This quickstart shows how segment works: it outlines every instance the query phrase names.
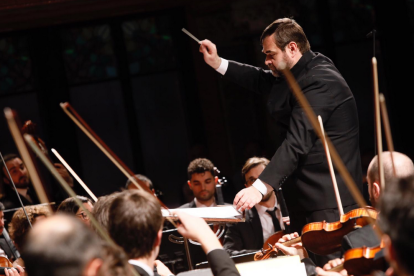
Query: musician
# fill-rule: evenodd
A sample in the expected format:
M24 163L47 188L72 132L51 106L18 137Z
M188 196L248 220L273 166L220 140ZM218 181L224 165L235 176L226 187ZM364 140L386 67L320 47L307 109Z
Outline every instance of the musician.
M387 151L382 153L382 160L383 165L385 186L389 184L414 175L414 165L411 159L404 154L397 152L392 152L392 156L390 152ZM364 246L371 247L379 245L380 242L371 225L367 225L360 229L358 229L344 236L342 243L342 251L345 252L350 249ZM378 156L375 156L369 165L367 173L368 191L370 198L371 205L378 209L382 192L378 169ZM392 159L391 157L394 159L395 175L394 174Z
M249 209L261 201L266 194L273 189L277 190L282 184L291 221L292 231L300 231L306 223L325 220L329 222L336 221L339 217L331 179L322 143L317 137L304 112L292 94L281 72L283 62L297 80L315 113L322 117L327 135L335 134L330 138L358 187L362 190L362 178L359 148L359 126L355 101L351 91L343 78L330 59L321 54L310 51L310 45L302 28L293 19L283 18L275 21L264 30L260 40L263 47L263 52L266 56L265 63L270 70L226 60L218 56L216 46L208 40L201 41L200 50L203 54L205 62L229 80L233 81L254 92L268 96L267 108L279 127L287 132L285 138L268 165L253 185L240 191L235 198L234 203L240 210ZM339 190L345 213L357 207L341 177L337 175Z
M120 250L115 247L104 244L100 238L83 223L72 217L64 214L60 214L42 220L35 224L29 233L23 248L22 255L28 275L33 276L49 275L52 276L76 276L80 275L97 276L110 276L123 275L127 276L131 275L125 254Z
M110 207L109 216L108 232L117 244L123 248L130 259L129 262L134 266L141 276L153 276L154 265L157 266L158 273L164 276L172 273L164 266L160 272L161 262L154 263L158 254L162 236L162 230L163 218L161 212L161 206L155 197L149 196L145 191L123 191L114 199ZM189 215L179 213L177 214L182 224L176 229L185 237L197 240L201 243L203 249L206 253L215 276L234 275L239 275L232 261L222 247L216 236L202 219L193 217Z
M31 205L40 203L35 192L34 192L27 169L23 162L19 156L15 154L8 154L3 158L10 173L12 181L13 181L24 205ZM7 172L5 168L3 163L1 163L1 174L4 185L3 186L3 195L2 200L4 203L6 208L9 209L21 207L20 203L16 195Z
M23 250L22 249L25 238L31 228L28 221L33 225L37 222L50 216L51 212L47 206L36 205L34 206L25 206L26 215L25 213L22 208L21 208L15 212L9 225L9 234L11 239L13 240L14 244L19 251Z
M216 181L214 175L214 167L213 163L209 160L204 158L199 158L194 160L189 164L187 172L188 174L188 184L194 196L194 200L179 207L180 208L212 207L217 206L215 195Z
M225 235L223 246L229 254L236 255L244 253L256 251L262 248L265 241L274 233L280 230L285 230L285 225L283 222L280 205L273 190L263 197L262 201L257 204L250 210L246 210L245 217L246 222L244 223L231 224L227 225L227 231ZM242 179L243 177L245 187L250 187L256 180L269 163L269 160L265 158L254 157L247 160L242 169ZM272 211L275 216L275 226L271 213Z
M3 258L7 259L11 262L14 258L13 250L16 250L13 245L11 240L7 241L5 237L3 236L0 239L0 258ZM16 268L11 268L4 272L9 274L10 275L23 275L24 271L24 270L21 266L16 263L12 265ZM3 209L4 211L4 206L0 201L0 236L3 235L4 230L5 232L4 225L5 227Z
M65 213L74 215L81 220L87 225L90 226L90 220L87 213L81 208L78 205L73 197L70 197L61 202L61 203L58 207L57 212ZM92 200L86 197L77 195L77 199L81 201L84 207L90 212L92 212L93 208L93 204Z
M20 157L15 153L4 155L4 160L9 171L12 179L11 179L14 183L24 206L29 205L35 205L40 203L40 202L33 188L27 168ZM1 178L4 184L1 199L6 209L11 209L20 208L21 206L10 180L3 162L1 162ZM69 174L65 167L61 164L55 162L54 166L71 187L73 187L73 179ZM55 195L55 200L63 200L62 195L62 190L58 189ZM10 221L14 212L7 212L6 219Z
M414 206L413 202L414 194L414 178L411 176L395 182L390 182L385 188L385 192L380 201L380 216L379 225L384 234L382 238L384 242L385 257L394 271L394 275L405 276L414 275L414 264L412 259L412 255L414 251L414 240L413 236L414 230Z
M119 193L120 192L115 192L109 195L99 197L97 202L94 204L92 212L93 215L96 219L100 226L106 230L107 230L108 226L109 216L109 208L112 203L112 201L116 198ZM91 225L92 229L96 229L95 228L92 223Z
M147 187L153 192L154 192L154 187L152 181L147 177L141 174L137 174L136 173L135 178L137 178L143 182L144 182ZM129 179L128 179L125 186L125 189L129 190L134 189L138 189L134 183Z

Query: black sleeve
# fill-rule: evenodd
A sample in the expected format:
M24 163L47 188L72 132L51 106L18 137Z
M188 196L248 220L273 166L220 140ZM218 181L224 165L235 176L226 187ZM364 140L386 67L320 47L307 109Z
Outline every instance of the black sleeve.
M301 156L306 156L313 147L318 138L313 128L304 111L296 100L295 100L292 110L288 128L286 138L278 149L265 169L262 173L259 178L278 190L281 181L289 176L297 169ZM329 120L333 110L336 106L333 105L326 86L321 82L310 77L303 80L298 84L302 87L303 92L307 99L316 116L320 115L324 123Z
M241 234L237 226L237 224L228 224L227 227L223 243L223 246L227 253L231 255L237 255L236 251L237 252L243 249L244 247L243 241L241 237Z
M239 272L237 270L233 261L225 251L221 249L216 249L208 253L207 258L214 276L240 276Z
M316 266L313 261L309 258L305 258L300 261L305 264L305 268L307 276L313 276L317 275L315 270Z
M261 68L239 63L233 61L229 61L229 65L227 70L223 78L230 80L247 89L251 91L260 94L265 93L269 93L276 78L272 74L270 70L265 70Z

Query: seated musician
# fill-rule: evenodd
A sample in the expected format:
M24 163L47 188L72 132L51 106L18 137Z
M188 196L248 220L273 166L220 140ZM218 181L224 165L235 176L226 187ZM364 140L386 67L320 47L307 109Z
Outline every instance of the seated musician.
M77 276L81 275L96 276L103 276L132 275L125 255L118 247L110 246L102 242L98 235L89 229L86 225L75 218L64 214L58 214L40 221L34 225L28 235L22 251L22 257L25 262L25 267L28 275L33 276L41 276L45 275L54 276Z
M115 242L124 249L130 260L129 261L142 276L154 276L154 266L156 266L159 274L164 276L172 274L161 262L156 261L162 237L162 230L163 218L161 212L161 206L155 197L149 196L145 191L124 191L119 193L112 203L109 210L109 215L108 232ZM221 245L214 234L202 219L193 217L185 214L177 213L182 225L178 226L178 231L184 236L198 241L202 244L203 250L207 253L213 272L217 272L216 276L233 275L239 275L235 267L233 262L223 250Z
M393 155L395 170L395 176L394 173L391 156L391 152L383 152L382 156L384 172L384 180L386 184L395 183L403 179L414 177L414 165L411 159L404 154L394 151ZM363 247L363 246L370 247L378 246L380 242L371 225L367 225L344 236L342 242L342 252L345 253L348 249ZM381 186L379 179L378 166L378 156L375 156L372 160L368 168L367 176L368 186L368 191L370 196L370 200L373 207L378 209L382 195ZM295 248L288 248L282 245L283 242L299 236L296 232L293 234L284 236L279 242L276 247L288 255L301 255L300 252L295 251ZM326 271L340 264L345 260L341 259L336 259L327 263L322 269L318 269L318 275L342 275L329 272ZM310 260L304 260L307 265L307 270L311 271L315 266ZM297 249L301 248L301 244L292 245ZM314 272L307 275L315 275L316 272ZM388 189L386 185L386 192Z
M141 174L137 174L134 176L146 184L147 187L153 192L154 192L154 187L152 181L147 177ZM129 179L128 179L125 186L125 189L129 190L134 189L138 189L134 183Z
M212 207L217 206L215 195L216 187L216 181L214 175L214 167L213 163L209 160L204 158L199 158L194 160L189 164L188 169L188 184L194 196L194 200L179 207L180 208Z
M2 236L3 234L5 224L4 221L4 216L3 212L4 208L4 205L0 202L0 252L0 259L5 259L10 261L11 262L12 261L14 256L12 252L9 244L6 240L5 237ZM16 273L20 272L20 273L24 272L24 270L21 266L17 265L15 265L17 269L15 269L14 273Z
M61 203L58 207L57 212L65 213L74 215L84 222L86 225L90 226L90 221L88 216L84 211L83 209L78 206L74 199L75 198L70 197L61 202ZM90 212L92 212L93 208L93 204L92 200L86 197L77 195L77 199L79 199L82 203L85 208Z
M29 224L29 220L32 226L37 222L50 216L51 212L47 206L36 205L32 206L25 206L26 215L25 213L22 208L21 208L15 212L9 225L9 233L11 240L13 240L14 244L19 251L23 250L22 249L25 238L31 228Z
M235 255L250 252L257 251L262 248L264 243L271 235L280 230L284 230L285 226L282 220L282 216L277 198L273 190L263 197L262 201L257 204L251 209L245 211L246 223L228 224L223 246L230 254ZM269 162L269 159L254 157L247 160L242 169L242 177L245 182L245 187L250 187L263 171Z
M27 168L20 157L16 154L11 153L4 156L4 160L8 170L9 170L11 176L11 180L10 179L7 171L2 161L1 164L1 181L3 182L1 199L6 209L13 209L21 207L19 200L16 195L11 181L12 180L14 183L24 206L39 204L40 202L33 188ZM73 180L66 169L62 164L54 163L55 167L63 178L73 187ZM58 190L55 196L56 201L61 199L61 190ZM8 212L6 219L10 221L14 212Z
M414 206L413 202L414 194L414 177L410 176L397 182L390 182L385 188L385 192L380 201L380 217L379 224L380 228L384 233L382 237L384 245L385 256L394 274L392 275L407 276L414 275L414 263L412 259L414 248Z

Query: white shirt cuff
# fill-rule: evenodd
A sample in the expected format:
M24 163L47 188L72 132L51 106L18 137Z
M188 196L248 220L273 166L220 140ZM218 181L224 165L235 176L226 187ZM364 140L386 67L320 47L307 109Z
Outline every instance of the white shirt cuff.
M216 71L223 75L226 73L228 66L228 62L229 64L228 60L221 58L221 63L218 69L216 69Z
M256 181L251 185L254 186L262 195L266 195L267 193L267 188L265 184L260 179L256 179Z

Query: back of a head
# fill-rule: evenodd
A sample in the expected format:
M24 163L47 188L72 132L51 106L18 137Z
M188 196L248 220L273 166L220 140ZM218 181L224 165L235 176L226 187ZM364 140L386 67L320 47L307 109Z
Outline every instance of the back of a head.
M70 197L62 201L58 207L57 212L64 213L72 214L76 214L80 207L77 204L74 198L72 197ZM90 202L93 206L93 204L92 200L84 196L77 195L76 197L83 203L85 203Z
M130 259L145 257L150 255L156 240L158 232L162 229L163 219L161 212L161 207L158 201L155 197L144 191L132 190L127 190L118 194L112 203L109 209L109 214L108 231L113 240L124 250Z
M214 171L214 167L213 163L209 160L205 158L197 158L190 162L190 163L187 170L188 175L188 179L191 180L191 176L195 173L203 173L207 171L209 171L213 176L215 175Z
M69 276L77 276L82 275L83 270L89 261L95 258L102 258L102 243L96 234L89 229L85 224L73 217L62 214L59 214L38 222L28 234L26 240L22 254L25 263L27 274L31 276L39 276L43 275L58 276L62 275Z
M18 209L13 215L11 222L9 224L9 234L14 243L18 249L18 250L22 250L25 236L26 236L30 229L29 221L33 225L38 217L44 216L45 217L50 217L51 213L48 207L39 205L32 206L27 206L25 207L27 218L25 213L22 208Z
M93 215L101 226L102 226L106 231L108 227L109 215L109 209L111 205L113 200L118 196L119 192L116 192L106 196L99 197L97 202L95 204L92 213ZM92 223L91 225L92 229L96 229L95 228Z
M386 151L382 153L382 157L383 161L385 188L388 189L388 188L392 189L393 183L397 182L401 179L407 178L414 175L414 165L412 161L409 157L404 154L394 151L391 157L391 152ZM375 182L379 182L378 160L378 156L375 156L372 160L368 168L367 176L370 183ZM395 176L392 162L392 158L394 159L395 171Z
M292 41L296 43L301 53L304 54L310 50L310 45L308 40L302 28L295 20L288 18L282 18L276 20L266 27L262 34L260 40L262 44L265 38L272 35L275 40L276 45L284 52L286 46Z
M398 266L406 271L409 275L414 275L414 264L412 260L414 249L414 206L413 202L414 196L414 176L407 176L409 177L399 179L395 184L392 190L388 188L382 196L380 203L380 219L378 220L380 228L384 233L389 235L397 255L398 262Z

